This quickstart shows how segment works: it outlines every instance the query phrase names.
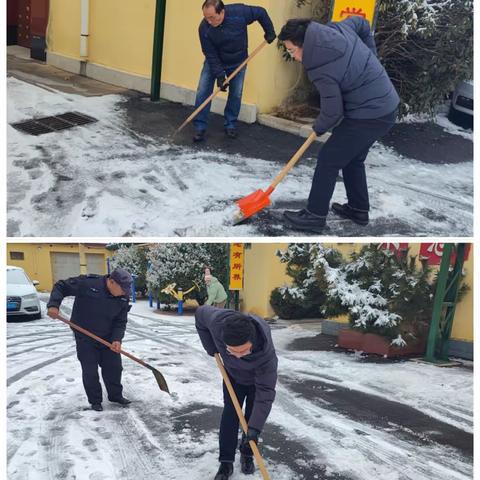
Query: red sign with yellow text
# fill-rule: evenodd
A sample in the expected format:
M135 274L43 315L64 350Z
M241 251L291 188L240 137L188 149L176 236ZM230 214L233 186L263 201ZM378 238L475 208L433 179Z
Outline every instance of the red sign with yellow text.
M230 281L229 290L243 290L244 268L244 244L237 243L230 245Z
M331 13L331 21L339 22L353 16L357 16L368 20L373 30L375 27L376 13L378 0L332 0Z

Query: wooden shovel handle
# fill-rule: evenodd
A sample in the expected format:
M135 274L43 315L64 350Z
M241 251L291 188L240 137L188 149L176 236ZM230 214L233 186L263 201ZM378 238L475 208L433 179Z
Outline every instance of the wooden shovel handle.
M57 315L57 319L58 319L64 323L87 336L88 336L97 341L110 348L113 347L111 343L107 341L74 323L66 319L60 315ZM138 363L145 367L150 368L150 366L141 360L137 358L131 354L120 349L120 353Z
M215 98L221 90L218 86L211 95L191 114L179 128L175 131L174 136L180 132L187 125ZM267 45L267 41L264 41L251 53L249 57L230 74L226 79L225 84L228 84L261 50L261 49Z
M311 134L300 148L273 181L270 187L271 191L273 191L300 159L306 151L316 139L317 135L315 131Z
M247 434L248 429L248 425L243 414L242 409L224 366L221 358L219 353L215 353L215 359L224 381L241 424L243 431ZM261 455L255 442L251 440L249 443L263 477L264 480L270 480L270 477L267 471Z

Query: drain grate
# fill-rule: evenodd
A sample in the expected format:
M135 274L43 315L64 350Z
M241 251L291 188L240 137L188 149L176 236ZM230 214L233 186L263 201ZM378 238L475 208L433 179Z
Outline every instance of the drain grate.
M63 114L35 119L17 123L11 124L12 127L25 133L36 136L72 128L78 126L84 125L96 122L99 120L78 112L68 112Z

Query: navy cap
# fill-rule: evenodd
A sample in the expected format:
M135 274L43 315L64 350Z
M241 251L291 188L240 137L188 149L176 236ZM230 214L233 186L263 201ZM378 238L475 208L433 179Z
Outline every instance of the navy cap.
M111 272L110 277L113 280L120 286L127 296L130 296L131 290L132 281L132 277L130 273L124 269L118 268Z

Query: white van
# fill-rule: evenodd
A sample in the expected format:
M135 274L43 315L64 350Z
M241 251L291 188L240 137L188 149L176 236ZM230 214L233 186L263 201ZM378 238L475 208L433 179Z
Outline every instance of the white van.
M11 321L23 319L40 319L42 315L39 298L35 286L40 283L37 281L31 281L23 269L18 267L11 266L7 266L7 321Z

